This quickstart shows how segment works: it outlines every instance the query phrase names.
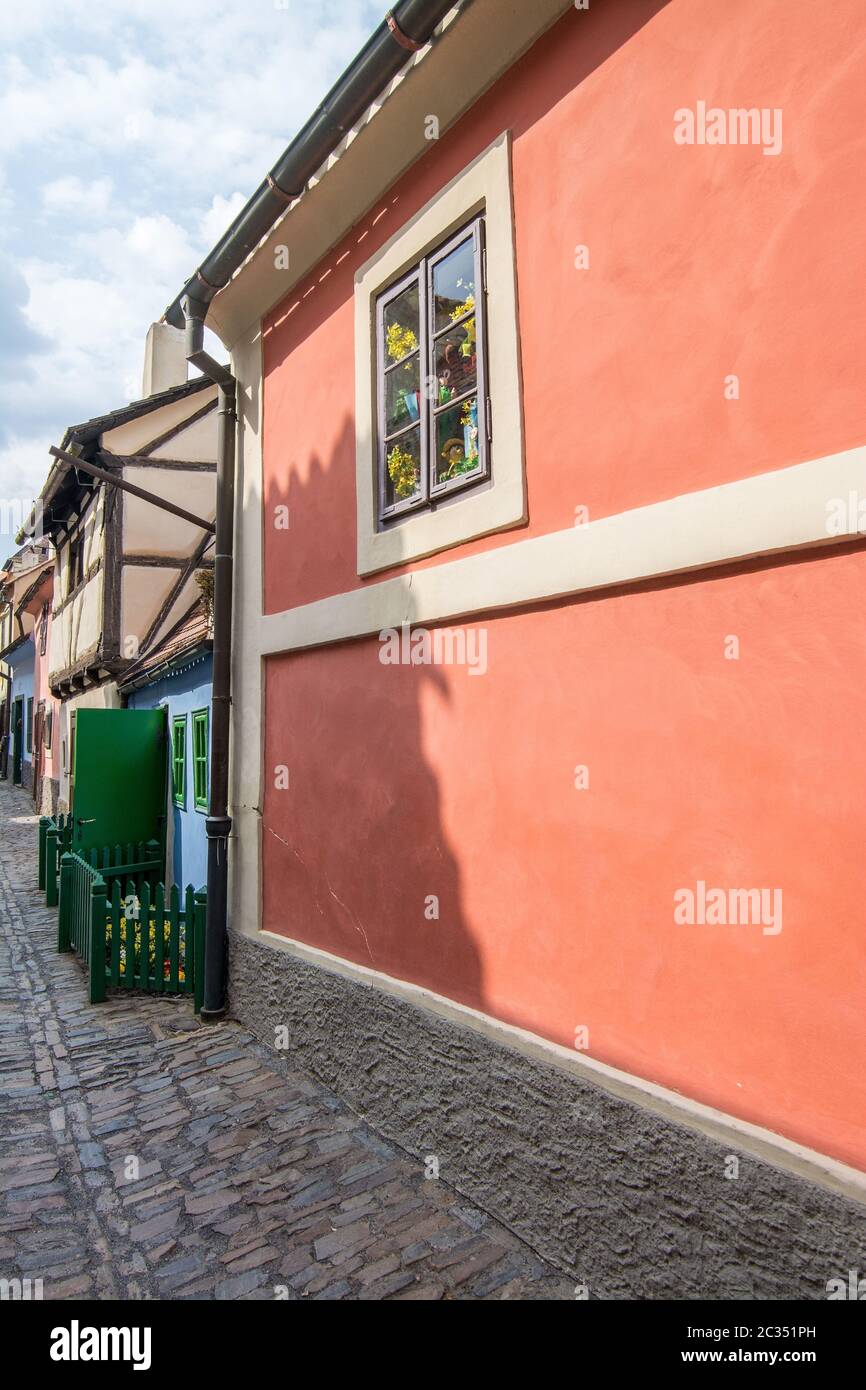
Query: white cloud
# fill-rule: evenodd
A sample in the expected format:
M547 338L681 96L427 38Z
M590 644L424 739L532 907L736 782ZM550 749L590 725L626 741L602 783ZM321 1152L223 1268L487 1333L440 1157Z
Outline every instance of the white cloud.
M17 530L28 519L33 502L40 492L52 461L47 452L47 446L32 439L14 437L0 452L0 565L15 548L14 537Z
M89 181L73 175L67 175L53 180L42 187L42 202L46 211L68 215L84 215L94 218L105 215L111 205L113 190L113 181L106 176Z
M48 467L47 449L68 425L115 408L139 394L145 333L226 228L381 16L381 0L323 0L281 8L270 0L101 0L30 0L4 10L0 81L0 263L8 267L5 296L14 311L0 327L0 349L19 366L16 381L0 375L0 497L7 478L37 492Z
M245 204L247 200L243 193L236 191L230 197L225 198L218 194L213 199L211 206L201 219L200 228L201 242L209 248L216 243Z

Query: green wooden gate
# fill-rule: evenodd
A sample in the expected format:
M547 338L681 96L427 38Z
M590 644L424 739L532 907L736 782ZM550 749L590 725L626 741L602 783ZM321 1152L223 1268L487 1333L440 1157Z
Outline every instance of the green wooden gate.
M109 986L160 993L193 995L195 1012L200 1011L203 998L203 971L206 892L188 885L182 897L176 884L167 893L162 883L150 886L147 864L139 866L146 872L121 884L120 869L105 865L97 867L95 852L90 860L82 854L66 852L61 860L58 926L58 952L75 951L88 971L90 1003L103 1002Z
M73 750L74 784L71 814L73 825L71 850L83 851L108 845L158 841L163 863L166 834L166 719L164 710L96 709L79 708L76 713Z

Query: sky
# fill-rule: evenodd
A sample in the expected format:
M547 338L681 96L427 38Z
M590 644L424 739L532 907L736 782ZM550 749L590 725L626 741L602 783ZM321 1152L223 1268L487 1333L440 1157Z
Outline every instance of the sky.
M9 555L13 530L48 475L48 445L59 442L66 427L140 398L144 337L374 28L387 7L381 0L98 0L21 0L4 6L0 78L0 549Z

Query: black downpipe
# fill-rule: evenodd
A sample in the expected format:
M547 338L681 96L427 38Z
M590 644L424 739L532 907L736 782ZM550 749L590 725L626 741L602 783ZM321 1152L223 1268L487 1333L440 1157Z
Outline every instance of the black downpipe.
M322 102L173 303L166 309L163 320L176 327L184 327L184 298L193 298L207 308L214 295L228 283L233 273L262 240L285 209L287 203L301 194L307 182L393 77L402 69L410 53L428 42L439 23L453 6L456 0L401 0L383 21Z
M183 306L186 319L186 358L218 385L217 489L214 570L213 657L209 808L206 823L208 853L204 972L204 993L201 1017L204 1022L221 1019L226 1009L228 840L232 825L228 810L229 753L231 688L234 500L236 420L236 381L230 372L202 349L205 305L186 299Z

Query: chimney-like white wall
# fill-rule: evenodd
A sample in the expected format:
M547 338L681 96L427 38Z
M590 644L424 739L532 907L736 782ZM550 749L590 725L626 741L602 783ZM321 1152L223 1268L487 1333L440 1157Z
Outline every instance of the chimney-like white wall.
M142 396L146 397L185 383L187 379L187 364L185 356L185 336L183 331L164 323L154 323L149 328L146 341L143 373Z

